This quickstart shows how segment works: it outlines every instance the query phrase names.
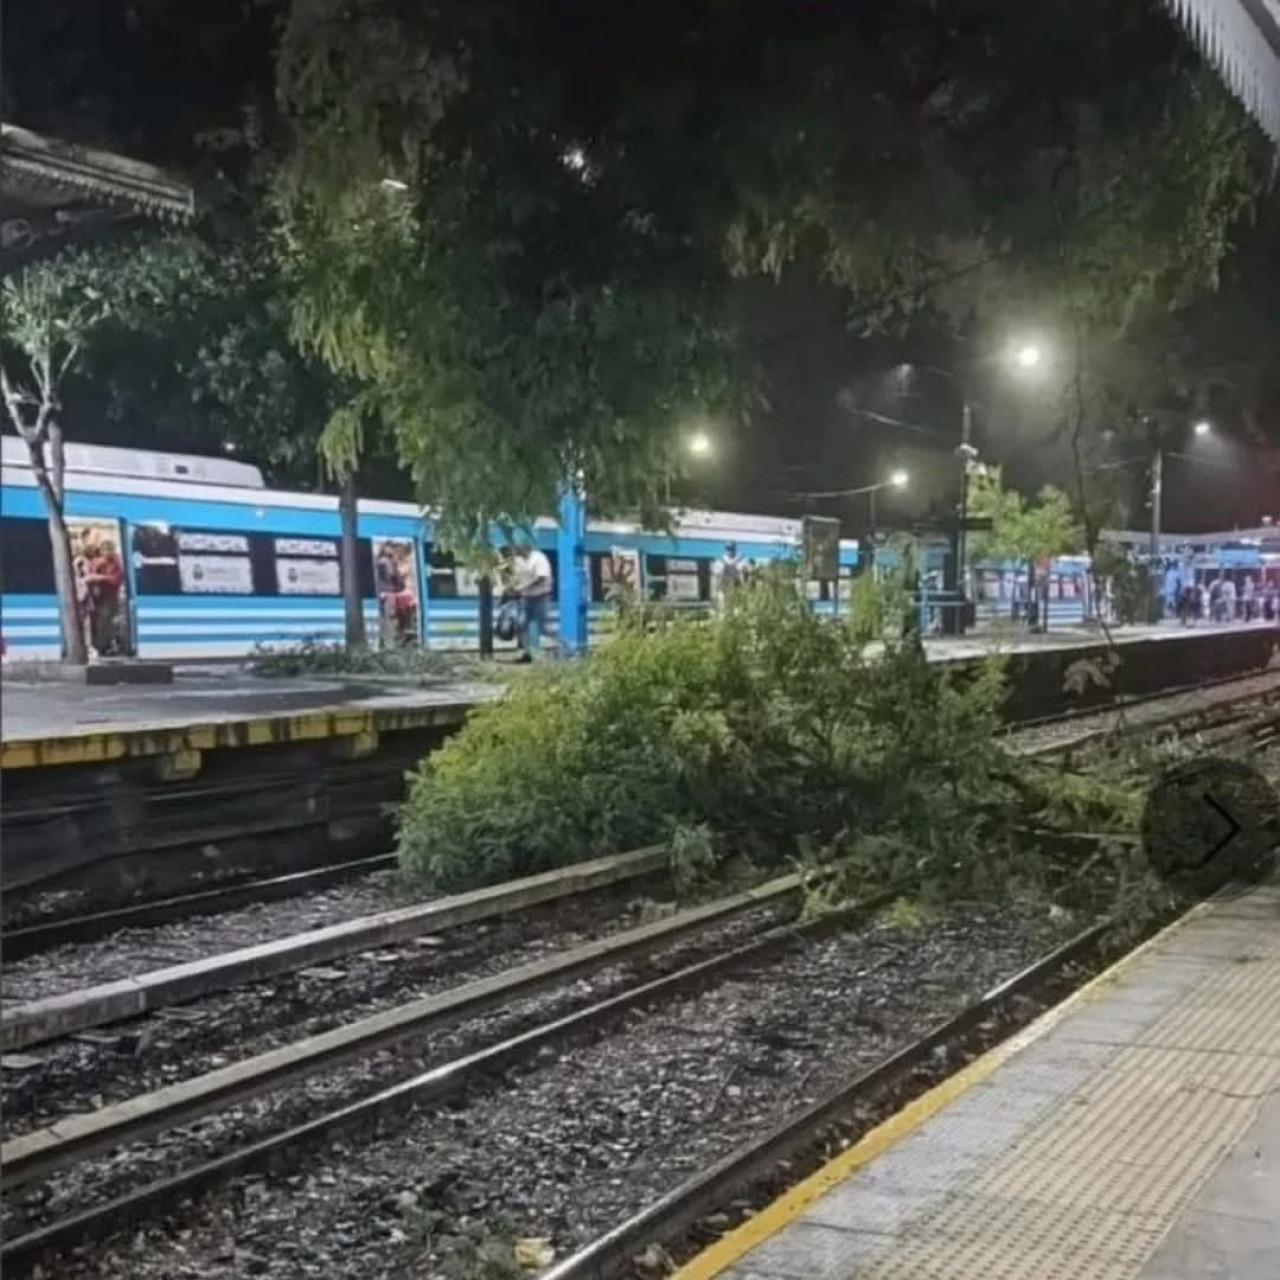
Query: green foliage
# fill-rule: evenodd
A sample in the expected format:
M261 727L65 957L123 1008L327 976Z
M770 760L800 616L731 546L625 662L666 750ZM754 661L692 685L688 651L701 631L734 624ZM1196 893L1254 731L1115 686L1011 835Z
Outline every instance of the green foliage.
M853 628L816 619L790 582L767 576L731 596L724 616L709 623L624 632L582 664L531 671L500 702L483 708L412 776L401 818L400 850L406 868L446 888L533 872L600 853L676 839L678 863L702 874L710 847L749 855L762 868L776 865L803 848L827 850L869 884L922 875L943 882L974 880L972 861L1007 846L1017 794L1006 778L1011 765L994 737L1005 683L995 660L962 680L927 662L915 646L890 644L874 657Z
M1093 688L1111 688L1121 665L1119 654L1111 650L1099 657L1079 659L1069 664L1064 675L1063 686L1065 692L1078 696Z
M677 826L669 838L670 862L673 883L681 896L688 896L708 883L719 861L714 835L706 823L695 826Z
M42 443L50 426L56 426L63 380L79 367L89 346L111 330L128 333L156 324L189 282L196 265L192 241L180 236L153 238L134 236L103 245L69 247L51 258L35 261L5 279L0 287L0 352L5 360L6 382L5 400L14 428Z
M492 668L464 655L441 654L417 645L375 650L350 650L346 646L313 639L308 639L289 647L258 647L250 664L254 674L268 678L312 675L355 676L379 676L420 683L465 679L480 675L491 682L497 678Z
M1054 486L1046 485L1033 503L1018 492L1004 487L1000 467L973 467L970 478L969 509L973 515L993 519L992 531L972 535L969 552L973 560L1029 560L1066 554L1080 549L1080 533L1069 497Z
M899 897L881 912L878 918L880 923L886 927L911 932L921 930L929 921L932 913L915 900L905 897Z
M979 15L931 0L857 6L734 6L731 19L709 0L626 13L583 3L514 7L496 0L390 7L373 0L315 0L293 6L282 47L279 87L299 140L282 188L300 281L295 331L334 369L369 382L426 499L449 512L455 540L476 535L495 513L524 518L548 507L563 476L583 471L598 507L637 504L677 465L677 423L694 408L739 405L727 356L726 291L735 274L776 273L800 261L849 289L865 326L882 329L927 303L1009 324L1025 317L1114 328L1211 282L1233 226L1246 214L1266 178L1267 151L1239 109L1156 6L1065 0Z
M1135 624L1147 621L1152 599L1151 580L1147 564L1135 561L1121 551L1106 544L1100 544L1095 552L1091 572L1096 583L1109 582L1113 607L1117 621L1123 624Z

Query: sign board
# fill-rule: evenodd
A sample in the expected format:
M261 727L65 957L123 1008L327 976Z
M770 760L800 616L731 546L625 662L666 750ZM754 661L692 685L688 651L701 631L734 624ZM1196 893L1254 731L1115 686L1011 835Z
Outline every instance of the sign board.
M840 536L840 522L836 519L821 517L805 516L802 525L804 570L806 579L822 581L832 581L837 580Z

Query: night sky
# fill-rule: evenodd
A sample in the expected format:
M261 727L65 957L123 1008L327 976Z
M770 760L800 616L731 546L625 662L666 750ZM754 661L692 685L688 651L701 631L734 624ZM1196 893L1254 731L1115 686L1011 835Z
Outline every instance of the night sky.
M724 508L796 515L808 510L842 517L851 534L863 531L869 514L866 497L810 502L793 495L876 483L900 466L912 475L908 491L880 493L877 514L881 527L937 515L955 500L960 406L956 390L943 380L921 376L905 396L888 372L903 361L954 365L956 351L911 336L863 341L848 327L848 298L795 270L783 280L740 283L735 301L745 368L759 371L767 405L744 424L709 424L716 446L714 457L699 462L680 496ZM184 147L210 116L235 117L255 96L265 108L272 94L273 5L194 0L179 6L114 0L51 0L45 4L6 6L2 108L6 120L183 167ZM1280 511L1275 461L1270 443L1280 406L1280 363L1276 361L1266 421L1246 425L1228 405L1215 414L1215 438L1186 447L1199 461L1170 457L1165 470L1165 526L1189 530L1249 525ZM985 460L1002 464L1008 481L1029 492L1047 481L1073 488L1068 441L1026 388L985 386L975 416L975 440ZM1273 198L1253 231L1246 273L1274 321L1280 317L1280 203ZM89 402L70 396L66 427L72 439L121 441ZM1150 520L1143 500L1148 467L1141 459L1125 467L1133 525ZM190 447L178 432L160 440L135 427L133 443ZM1130 459L1144 451L1130 440L1120 455ZM900 418L911 425L894 426L883 418Z

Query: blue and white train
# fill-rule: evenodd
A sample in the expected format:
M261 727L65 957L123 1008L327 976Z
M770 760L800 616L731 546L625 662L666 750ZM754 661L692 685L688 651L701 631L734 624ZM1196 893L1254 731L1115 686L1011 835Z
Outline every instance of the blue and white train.
M259 468L237 460L68 443L65 509L72 543L110 547L125 568L118 606L119 650L143 657L191 660L247 656L258 650L340 641L343 630L338 502L333 496L268 489ZM615 572L625 571L645 597L693 611L706 610L713 595L713 565L732 541L745 559L762 563L800 553L801 521L691 509L678 514L670 532L654 532L625 521L590 520L584 538L589 641L605 636L614 622L609 598ZM476 649L479 641L479 581L435 545L435 521L414 504L362 499L358 519L358 571L369 633L378 635L384 613L378 598L378 558L391 558L412 601L410 638L439 649ZM23 441L4 436L0 490L0 627L6 659L56 658L60 650L59 619L45 514ZM1280 581L1280 530L1268 524L1258 529L1190 538L1165 535L1161 557L1202 582L1220 574ZM1027 586L1027 565L973 565L970 589L978 617L1018 617ZM1078 623L1090 607L1087 557L1060 557L1039 574L1048 587L1050 626ZM807 588L816 609L828 613L848 601L851 582L864 563L857 541L843 540L839 546L840 590L813 581ZM558 576L556 523L546 518L535 523L534 536ZM942 546L928 546L922 557L931 593L941 581ZM1147 534L1103 534L1139 558L1147 552Z
M246 656L260 649L340 641L343 629L337 498L267 489L259 468L233 459L67 444L65 512L73 547L108 547L123 561L124 579L118 602L120 651L146 658L189 660ZM798 554L801 532L799 521L689 510L678 515L671 533L648 532L628 522L590 521L585 536L590 639L606 634L613 617L607 600L616 566L623 565L646 596L695 610L707 607L713 591L712 566L731 540L745 559L761 562ZM434 521L414 504L362 499L358 517L360 583L370 635L380 627L377 560L391 555L413 600L413 637L435 648L475 649L480 636L477 578L434 545ZM0 497L0 620L7 659L56 658L60 652L59 618L45 513L23 441L4 436ZM533 534L557 573L555 522L539 520ZM848 581L858 569L858 543L847 540L840 545L841 574ZM809 592L819 609L835 608L825 585L812 583Z

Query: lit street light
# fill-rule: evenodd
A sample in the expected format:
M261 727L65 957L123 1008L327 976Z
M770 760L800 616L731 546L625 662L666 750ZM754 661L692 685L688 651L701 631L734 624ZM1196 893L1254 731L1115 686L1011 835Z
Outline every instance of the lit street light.
M891 473L888 481L889 485L895 488L903 488L909 483L909 475L905 470L897 469Z
M899 367L899 376L907 378L913 367L938 375L950 381L959 393L961 401L961 440L955 451L960 467L960 498L956 526L951 538L951 555L947 558L943 589L956 599L957 607L944 615L944 629L954 634L964 634L967 600L966 533L970 471L979 453L971 443L972 421L972 404L962 384L954 371L934 366L914 366L908 363ZM999 363L1010 365L1021 374L1029 374L1040 367L1044 359L1044 349L1034 341L1023 340L993 359L983 360L982 364Z
M1161 539L1162 531L1163 483L1165 445L1168 423L1156 417L1147 417L1146 422L1150 430L1154 450L1151 467L1150 504L1151 514L1151 528L1149 545L1150 579L1149 620L1156 624L1162 619L1163 609ZM1205 438L1212 434L1212 423L1206 419L1200 419L1193 424L1192 431L1197 438Z
M708 457L713 451L713 443L709 434L703 431L697 431L688 438L687 445L689 453L695 457Z

